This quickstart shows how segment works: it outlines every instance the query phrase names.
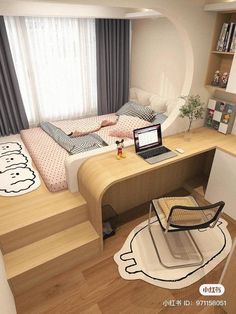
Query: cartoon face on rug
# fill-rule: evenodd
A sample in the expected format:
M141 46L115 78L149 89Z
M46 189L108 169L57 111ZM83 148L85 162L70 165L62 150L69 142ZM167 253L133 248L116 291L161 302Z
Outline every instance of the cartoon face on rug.
M5 143L0 143L0 156L1 156L13 153L20 153L22 149L22 147L19 143L15 142L9 142Z
M12 153L14 154L9 154L1 156L0 157L0 173L6 171L4 170L12 169L18 167L26 167L27 165L28 160L26 156L22 154L16 153Z
M164 268L160 263L153 245L148 228L147 221L142 223L132 230L120 251L115 254L114 259L118 266L119 272L122 278L129 280L141 279L151 284L168 289L180 289L188 286L200 279L219 264L228 254L232 245L232 241L229 233L227 229L227 223L221 218L215 227L202 230L201 231L197 230L192 231L193 236L197 242L203 255L204 261L202 265L198 266L185 267L176 269ZM165 257L169 257L177 256L173 250L171 256L166 250L163 246L167 248L169 253L168 245L163 237L159 223L153 221L153 225L156 241ZM180 237L180 232L172 232ZM179 238L176 243L181 243Z
M16 168L7 170L1 173L0 174L0 191L3 191L7 193L17 193L21 191L29 189L35 182L35 178L36 178L34 171L27 167L18 167Z

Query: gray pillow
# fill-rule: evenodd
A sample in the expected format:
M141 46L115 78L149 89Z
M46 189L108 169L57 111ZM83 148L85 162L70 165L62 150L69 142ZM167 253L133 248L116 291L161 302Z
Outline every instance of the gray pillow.
M158 113L157 115L156 113L154 120L153 119L152 124L162 124L168 117L168 116L162 113Z
M156 113L150 107L141 105L133 101L130 101L126 103L116 112L116 115L124 115L138 117L144 120L151 122L154 118Z

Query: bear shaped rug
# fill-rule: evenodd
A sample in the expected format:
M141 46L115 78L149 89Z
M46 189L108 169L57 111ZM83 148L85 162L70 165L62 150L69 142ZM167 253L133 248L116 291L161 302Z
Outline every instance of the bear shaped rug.
M203 264L199 266L195 266L181 267L173 269L168 269L162 266L159 261L148 229L148 223L145 221L132 230L120 251L115 254L114 259L118 266L119 272L122 278L129 280L141 279L149 283L163 288L174 289L179 289L189 286L203 277L217 266L222 260L226 258L231 249L232 243L231 237L227 229L227 222L220 218L215 227L199 230L192 230L191 233L203 256L204 260ZM183 232L169 232L170 237L174 237L167 242L164 237L160 225L154 216L151 221L152 225L152 232L154 236L157 247L164 263L170 266L177 263L181 264L181 260L178 260L177 252L175 252L176 246L182 250L182 254L186 253L190 257L190 242L189 237L185 236ZM170 254L170 243L172 242L176 244L171 248L172 254ZM177 259L173 260L173 254Z
M24 146L22 142L13 142L0 142L0 196L16 196L30 192L34 190L40 186L40 181L38 173L33 168L31 163L31 159Z

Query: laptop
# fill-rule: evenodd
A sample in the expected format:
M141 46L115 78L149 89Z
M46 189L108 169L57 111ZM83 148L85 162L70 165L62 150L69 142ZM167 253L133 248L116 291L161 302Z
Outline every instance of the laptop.
M162 145L161 125L159 124L155 124L157 125L154 125L133 130L135 149L136 153L147 162L151 164L152 164L177 156L177 154L166 147Z

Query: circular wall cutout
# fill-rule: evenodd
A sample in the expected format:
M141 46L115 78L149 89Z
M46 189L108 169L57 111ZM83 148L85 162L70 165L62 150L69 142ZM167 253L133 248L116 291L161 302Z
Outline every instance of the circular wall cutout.
M153 9L152 14L149 18L133 20L132 30L131 69L131 87L136 86L151 93L160 95L164 99L170 100L169 103L168 118L161 126L165 136L166 135L180 131L186 125L178 123L174 124L179 115L179 108L185 101L177 97L189 95L193 79L194 61L192 46L186 30L178 19L172 14L161 8L157 10ZM161 13L164 17L159 17L157 13ZM171 69L173 69L173 77L171 77Z

